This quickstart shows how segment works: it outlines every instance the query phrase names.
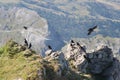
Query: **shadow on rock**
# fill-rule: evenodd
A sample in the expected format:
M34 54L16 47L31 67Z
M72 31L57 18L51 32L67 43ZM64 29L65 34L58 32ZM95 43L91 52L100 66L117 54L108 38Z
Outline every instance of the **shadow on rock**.
M87 71L85 72L92 74L92 76L93 76L95 80L119 80L120 78L120 74L119 76L120 72L119 73L120 69L120 64L119 60L116 60L118 59L114 57L113 54L112 50L106 46L102 46L100 49L92 53L87 54L87 56L91 61L91 63L88 62L86 69Z
M81 46L82 45L77 42L73 41L69 43L66 48L66 51L63 49L65 57L72 69L74 69L76 73L77 72L79 74L87 74L92 75L92 80L94 77L94 80L118 80L120 79L119 75L120 77L120 64L119 60L116 60L118 59L114 57L113 54L112 50L107 46L99 46L98 45L99 49L91 53L86 53L85 47Z

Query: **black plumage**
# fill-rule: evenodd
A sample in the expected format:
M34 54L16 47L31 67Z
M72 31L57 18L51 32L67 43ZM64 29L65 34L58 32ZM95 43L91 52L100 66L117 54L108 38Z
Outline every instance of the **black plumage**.
M27 30L27 27L26 26L22 27L26 30Z
M48 44L48 49L52 49L53 48L49 45Z
M85 48L81 46L81 48L86 54L86 52Z
M70 45L72 47L73 47L71 43Z
M70 43L74 43L73 39L72 41L71 39Z
M97 25L92 28L89 28L88 31L88 35L90 35L94 30L95 29L97 28Z
M77 42L76 44L79 46L82 46Z
M28 42L25 38L24 41L24 42L26 46L28 46Z
M28 47L29 50L32 46L31 42Z
M86 54L86 49L85 51L84 47L82 47L78 42L76 43L78 47L79 46Z
M75 42L72 40L70 40L70 46L73 47L75 46Z
M84 57L88 62L89 63L91 63L91 61L85 54Z

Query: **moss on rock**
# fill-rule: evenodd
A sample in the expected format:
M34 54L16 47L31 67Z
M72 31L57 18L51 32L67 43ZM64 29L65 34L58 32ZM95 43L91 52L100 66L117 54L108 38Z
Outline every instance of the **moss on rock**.
M64 70L60 73L62 73L62 75L59 75L57 74L60 69L61 69L61 65L59 64L57 60L53 60L49 61L45 60L45 58L43 58L39 55L35 53L36 52L30 49L27 49L26 47L19 44L11 40L7 42L6 45L0 48L0 80L81 80L85 79L86 80L90 80L86 77L84 77L79 74L76 74L75 72ZM71 73L68 73L69 72Z
M25 46L20 45L15 42L11 40L7 42L6 45L1 48L0 49L0 55L1 53L0 62L0 80L12 80L16 79L15 80L19 79L24 80L35 80L33 79L37 80L38 76L37 72L38 70L42 70L43 66L43 65L38 62L42 60L42 58L37 56L37 54L36 54L31 50L26 50L22 48ZM26 57L25 53L26 55L27 53L27 59Z

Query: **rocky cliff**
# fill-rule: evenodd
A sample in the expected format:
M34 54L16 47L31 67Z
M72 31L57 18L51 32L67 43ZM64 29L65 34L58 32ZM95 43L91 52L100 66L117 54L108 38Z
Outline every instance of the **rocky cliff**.
M32 48L36 51L40 53L41 51L41 54L44 47L45 49L45 40L48 40L47 37L49 35L48 26L46 19L45 19L41 17L35 12L31 10L24 8L18 8L16 7L7 9L4 7L0 7L0 35L1 33L0 37L3 39L0 39L0 46L1 46L6 43L4 42L12 38L13 39L18 42L18 43L23 44L23 41L25 37L29 43L32 43ZM25 30L24 30L23 26L25 26L29 29ZM37 45L41 45L43 46L39 46L39 47L38 49ZM42 53L41 55L43 55Z
M21 45L11 40L7 42L6 45L0 48L0 79L3 80L119 80L120 76L119 69L120 71L120 64L118 59L113 56L113 52L112 51L109 47L105 46L102 46L100 49L90 53L86 52L85 48L78 43L79 42L72 41L61 51L55 51L51 49L49 49L45 52L47 56L43 57L41 56L36 53L36 52L24 45Z
M107 46L99 46L99 49L98 49L94 51L89 53L87 52L86 51L85 47L80 44L81 43L76 42L72 42L74 41L70 42L67 46L63 48L63 51L65 55L65 57L69 62L70 65L75 72L80 73L90 74L91 75L93 79L98 80L119 80L120 76L120 72L119 74L120 68L120 64L119 60L115 57L112 55L114 55L111 49L112 48L110 48Z
M37 0L8 0L0 0L0 8L2 8L1 12L0 10L0 15L4 15L0 18L1 27L6 26L10 27L13 26L18 28L24 25L32 27L32 28L37 27L37 29L39 29L38 27L42 27L39 25L42 25L41 22L44 23L41 20L41 17L43 17L42 19L47 20L48 27L48 31L52 32L51 33L49 37L51 40L47 43L53 46L53 48L57 48L56 49L63 47L63 41L68 41L72 38L88 38L87 34L87 30L91 27L95 25L98 25L98 27L97 31L92 34L91 35L90 37L94 36L98 34L102 34L104 36L109 36L113 38L120 38L120 26L119 28L120 22L120 7L120 1L118 0L100 0L102 1L96 0L91 1L89 0L63 0L65 1L61 0ZM19 10L19 17L14 20L14 14L16 14L16 7L20 9L22 8L23 9L24 8L25 10ZM21 24L17 25L19 21L24 24ZM54 45L54 42L56 42L56 45ZM42 33L39 32L37 35ZM9 23L10 19L12 21ZM11 25L10 23L15 23ZM7 33L4 33L4 37L5 35ZM119 44L117 41L116 44ZM28 16L29 14L32 16ZM7 17L7 21L6 23L6 19ZM4 25L2 24L4 21ZM13 36L15 35L11 33ZM46 27L45 32L47 29ZM12 17L11 15L12 13Z
M0 48L0 80L80 80L84 79L88 80L90 79L84 76L80 75L79 75L74 72L70 69L69 70L68 61L64 58L64 54L62 52L56 51L52 52L50 55L46 55L46 57L42 57L34 51L33 50L28 48L28 47L17 43L12 40L11 40L7 42L6 45Z

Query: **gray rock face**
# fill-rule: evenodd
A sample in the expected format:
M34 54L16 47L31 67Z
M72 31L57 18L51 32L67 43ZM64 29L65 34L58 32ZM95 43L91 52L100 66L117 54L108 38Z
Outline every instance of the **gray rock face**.
M67 48L66 51L63 51L65 56L66 60L68 60L69 62L73 62L71 63L73 67L74 66L79 72L85 72L85 70L84 68L86 65L83 64L86 64L85 58L84 57L86 55L86 52L82 49L83 47L79 44L77 45L77 42L74 42L74 43L70 43L67 45ZM82 47L82 48L81 47Z
M88 63L87 66L88 71L86 72L93 74L94 75L98 75L102 77L100 78L105 77L104 80L119 80L120 75L119 70L120 72L120 62L114 57L112 52L111 49L106 46L104 46L99 49L99 50L92 53L90 53L88 55L89 59L91 60L91 63ZM89 57L91 54L92 54L92 57Z
M68 60L72 58L76 60L77 59L81 56L86 54L81 48L80 46L76 44L76 41L72 46L70 42L67 46L67 49L64 55L66 56L64 57Z
M58 51L48 50L44 53L49 54L47 55L46 55L44 59L48 61L53 61L53 60L57 62L60 66L58 68L56 72L57 75L61 76L62 75L62 71L68 69L68 64L65 58L63 53Z
M45 53L46 56L49 56L53 51L49 49L49 51L48 49Z
M86 46L87 50L86 50L88 53L93 52L98 50L103 46L107 46L112 49L112 50L115 55L113 56L116 56L116 53L119 53L120 45L119 47L120 43L120 38L116 38L106 37L102 35L97 35L95 36L87 39L85 38L78 38L80 39L75 38L74 40L78 41L79 43Z
M106 46L104 47L103 47L99 50L92 53L87 54L90 55L92 54L94 56L92 57L87 56L90 58L91 62L91 63L88 64L89 69L90 73L95 74L100 74L107 69L112 66L114 62L113 57L114 59L112 51L111 50L111 49ZM109 73L110 73L110 72L109 71Z
M24 44L24 38L26 38L28 42L28 43L32 43L32 49L33 49L39 53L43 51L42 50L45 46L45 42L47 39L48 33L49 35L48 29L48 25L46 19L43 18L38 15L40 14L38 14L34 11L24 8L20 8L12 7L14 8L5 9L4 7L0 7L0 32L1 36L0 34L1 39L0 40L0 46L4 44L7 40L12 39L17 42L21 44ZM23 25L24 26L28 27L28 29L26 30L23 29ZM43 55L42 53L41 55Z
M1 6L5 6L5 10L3 10L0 11L2 16L5 16L1 18L1 22L5 22L6 24L6 18L9 18L9 16L10 15L2 14L3 12L7 13L11 12L12 15L14 15L14 9L7 11L6 10L7 9L12 6L23 7L37 12L38 14L47 19L49 26L49 30L52 33L49 38L52 38L53 40L49 40L51 41L46 43L50 44L54 46L54 48L59 47L59 49L64 45L63 41L67 41L71 38L79 38L86 37L85 39L89 38L88 37L86 34L87 33L87 29L97 24L99 26L98 30L93 33L90 37L95 35L97 34L101 34L104 36L109 36L119 38L120 36L120 26L119 28L120 22L119 17L118 17L120 12L119 11L119 5L115 6L113 5L119 4L119 2L111 0L107 1L91 1L87 0L83 1L75 0L77 1L69 0L62 1L54 0L47 1L37 0L16 0L18 1L13 0L7 1L9 0L3 0L5 1L0 1ZM24 12L18 15L20 16L17 19L13 20L12 19L14 19L14 16L9 19L7 23L7 24L4 25L6 30L9 30L11 26L8 22L11 21L13 21L10 23L15 23L12 25L16 25L16 29L17 28L20 26L18 25L23 26L23 24L30 25L30 26L37 22L32 18L32 19L25 15L25 17L24 15ZM117 53L120 48L119 49L119 45L120 40L113 41L116 43L117 44L111 44L107 41L104 42L111 46L113 46L113 51L114 49ZM24 16L25 18L21 19L21 16ZM54 45L54 41L58 44L56 45ZM19 22L17 26L15 22ZM29 20L26 22L27 18ZM20 25L19 23L24 23ZM13 2L17 2L16 4ZM38 18L34 19L37 20ZM37 24L40 23L39 21ZM98 10L101 9L101 11ZM19 34L18 32L17 36ZM35 50L37 48L36 46ZM32 17L34 16L29 16ZM32 20L33 22L30 21ZM59 30L58 28L59 26ZM12 35L14 35L13 33ZM40 45L39 43L38 45ZM99 45L98 43L97 45ZM38 48L37 50L39 50Z
M67 60L72 61L72 65L74 65L78 72L83 73L88 73L93 75L94 77L95 75L95 80L98 80L99 77L99 80L119 80L120 78L120 63L118 59L117 61L117 57L116 59L113 55L112 49L107 46L102 46L100 47L99 45L99 49L93 52L89 53L85 53L80 47L76 45L76 43L75 41L74 47L70 45L72 43L68 44L68 45L66 49L66 53L64 49L64 52L65 56Z

